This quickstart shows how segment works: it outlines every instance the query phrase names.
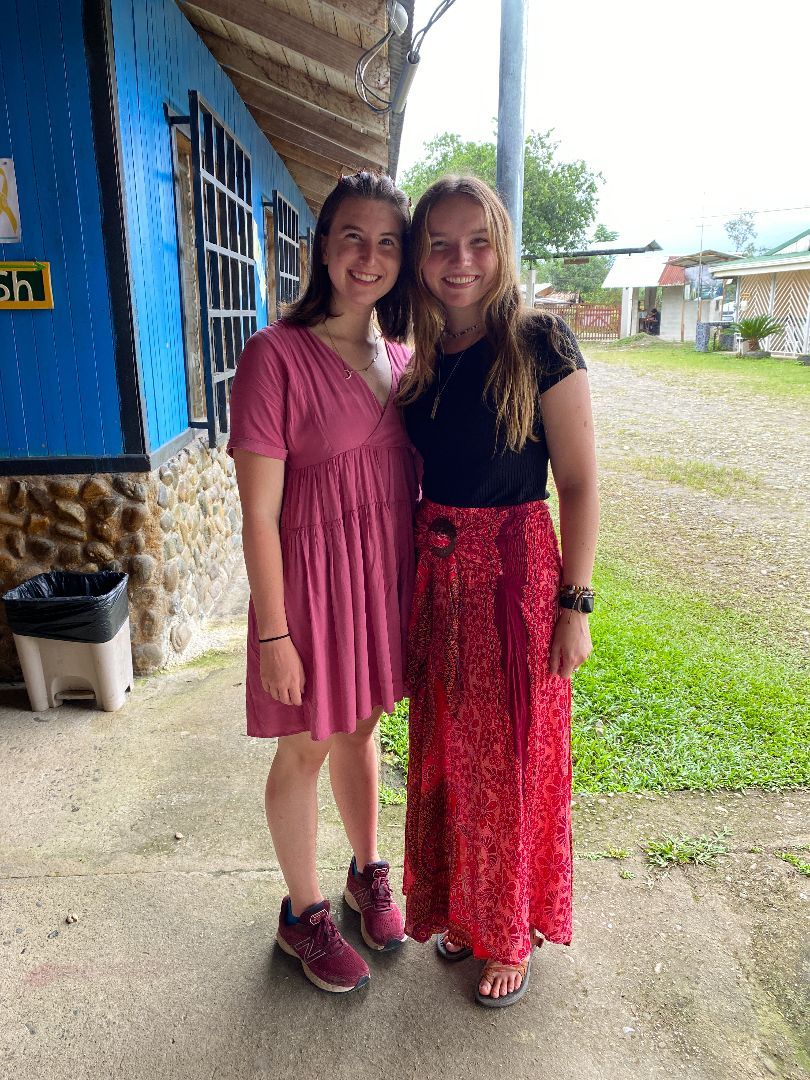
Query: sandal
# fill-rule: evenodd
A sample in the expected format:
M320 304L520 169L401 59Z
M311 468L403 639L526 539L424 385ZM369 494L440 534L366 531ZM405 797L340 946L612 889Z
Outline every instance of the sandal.
M504 964L490 959L485 962L475 993L475 1001L482 1006L489 1008L501 1008L510 1006L522 998L527 990L530 980L532 951L534 947L542 947L544 938L535 930L532 934L532 946L528 955L519 964L513 965ZM521 974L521 982L512 992L494 998L490 995L483 995L480 991L480 983L485 980L492 985L496 977L515 972Z
M448 962L455 962L463 960L471 956L473 950L469 947L463 947L456 951L451 952L446 947L447 943L456 944L449 933L446 932L437 936L436 941L436 950L439 956L444 960Z

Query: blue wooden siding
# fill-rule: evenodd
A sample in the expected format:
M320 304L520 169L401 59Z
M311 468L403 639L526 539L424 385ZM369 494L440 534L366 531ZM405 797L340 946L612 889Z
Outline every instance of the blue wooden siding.
M183 432L188 427L188 418L170 132L164 116L164 103L180 114L188 113L188 91L195 88L226 123L251 157L253 172L253 211L263 251L264 240L262 197L269 199L275 187L300 211L302 231L315 224L304 199L279 158L257 126L232 85L173 0L112 0L115 57L124 164L124 180L133 290L134 318L147 417L150 448L153 452ZM266 307L257 288L258 325L267 323Z
M90 110L90 95L82 29L82 0L5 0L0 29L0 156L13 158L19 197L23 242L0 244L0 261L41 260L50 262L55 306L53 311L0 311L0 456L14 458L53 456L113 456L122 453L120 414Z

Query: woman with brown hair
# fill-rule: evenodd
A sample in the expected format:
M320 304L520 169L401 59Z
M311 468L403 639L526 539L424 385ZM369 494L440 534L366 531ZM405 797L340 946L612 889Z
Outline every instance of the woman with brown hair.
M410 306L404 277L409 219L408 199L388 177L364 172L342 178L323 204L315 231L310 280L302 296L277 323L254 334L244 349L232 389L230 450L234 458L243 512L243 546L250 587L247 681L247 727L249 736L279 739L264 796L267 819L289 894L282 903L277 936L280 948L301 961L306 976L321 989L344 993L367 983L369 967L337 930L316 873L317 777L327 756L333 792L353 851L344 893L348 905L360 913L362 938L372 950L394 950L404 941L403 922L388 885L389 863L380 859L377 847L377 763L373 732L383 707L390 709L403 694L403 653L414 568L412 527L417 488L415 460L393 400L410 353L401 343L408 331Z
M544 941L570 943L572 870L571 833L570 676L592 651L587 617L594 604L590 583L599 517L590 399L585 365L573 336L561 320L523 309L515 267L511 226L503 204L488 186L475 178L447 177L430 186L415 208L411 234L415 354L398 393L408 433L424 460L423 495L417 518L417 574L409 637L410 741L405 860L406 932L422 942L436 932L438 954L450 962L472 955L485 961L475 995L481 1005L500 1008L521 998L528 984L531 949ZM559 496L561 556L546 501L549 462Z

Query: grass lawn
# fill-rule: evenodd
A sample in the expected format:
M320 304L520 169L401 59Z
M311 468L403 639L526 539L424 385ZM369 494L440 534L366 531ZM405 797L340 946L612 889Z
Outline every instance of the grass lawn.
M621 561L603 558L594 580L601 601L591 619L596 652L576 676L573 736L576 790L613 791L738 788L755 785L782 788L810 783L810 668L797 656L775 655L757 642L756 627L736 605L725 605L660 585L640 587L630 567Z
M728 387L766 394L773 397L787 396L810 401L810 367L798 363L794 360L773 358L747 359L734 354L717 352L696 353L693 344L661 342L646 335L636 337L610 343L584 343L583 349L586 355L607 363L618 363L650 372L669 371L699 376L703 388L722 391Z
M591 622L596 651L574 679L574 717L572 733L575 791L609 791L742 789L747 787L784 788L810 784L810 668L797 657L775 656L756 642L755 628L736 607L726 607L664 586L640 588L629 567L604 560L594 580L600 600ZM383 717L381 732L383 751L405 771L407 767L407 706L403 702L392 717ZM398 801L388 789L385 802Z
M705 588L674 579L670 554L662 547L661 557L639 561L637 548L612 518L608 501L595 578L598 600L592 623L595 653L575 678L572 740L575 791L609 791L742 789L751 786L779 789L810 784L810 664L792 638L783 633L721 578ZM701 389L738 398L757 393L803 409L810 400L810 368L777 359L746 360L726 353L697 354L691 345L672 345L644 338L611 346L586 348L595 361L634 366L647 372L699 378ZM761 479L749 469L689 459L681 455L639 454L625 459L628 491L633 491L633 477L660 480L712 497L745 500L761 496ZM382 746L388 762L407 770L407 702L381 725ZM713 559L712 542L694 547L708 561ZM402 795L389 786L383 801L398 802ZM786 593L784 603L805 602Z

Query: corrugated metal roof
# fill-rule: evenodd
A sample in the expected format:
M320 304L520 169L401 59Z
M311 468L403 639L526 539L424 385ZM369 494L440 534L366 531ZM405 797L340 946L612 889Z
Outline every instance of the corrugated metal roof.
M658 282L659 286L684 286L686 283L685 268L670 261L668 261L662 272Z

